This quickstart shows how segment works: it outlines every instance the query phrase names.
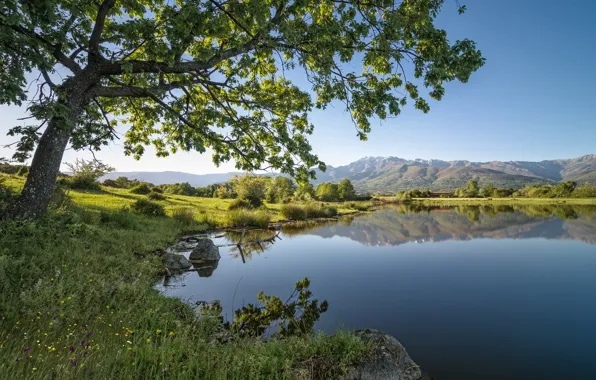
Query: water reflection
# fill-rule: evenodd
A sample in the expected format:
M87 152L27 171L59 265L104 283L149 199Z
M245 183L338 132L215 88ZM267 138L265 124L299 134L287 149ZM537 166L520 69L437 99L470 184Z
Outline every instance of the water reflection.
M502 239L507 238L519 239L539 237L549 239L563 239L578 240L596 245L596 206L548 205L491 205L446 207L415 205L400 205L396 207L382 209L367 215L343 220L339 223L309 226L302 229L288 230L283 231L286 235L309 234L329 238L335 236L346 237L369 246L398 245L409 242L426 242L452 240L468 240L478 238Z

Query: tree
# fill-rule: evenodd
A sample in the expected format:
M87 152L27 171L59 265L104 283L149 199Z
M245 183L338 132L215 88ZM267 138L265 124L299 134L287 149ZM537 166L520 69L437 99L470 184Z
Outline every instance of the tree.
M292 180L288 178L279 176L273 179L268 183L266 191L266 198L267 202L272 203L281 203L290 199L293 195L296 190L296 186Z
M492 183L488 183L479 193L479 196L482 197L492 197L494 194L496 189Z
M340 199L338 188L338 184L328 183L322 183L317 186L315 193L317 199L322 201L331 202L339 201Z
M61 184L74 189L87 190L92 190L100 188L98 180L107 173L114 171L115 169L97 160L91 160L87 161L83 159L76 159L75 163L66 163L66 165L70 171L70 177L63 177L61 183Z
M558 184L553 188L553 192L556 198L557 197L570 197L573 192L577 186L577 183L572 181L565 181L567 182L562 182Z
M450 44L446 32L433 25L444 0L397 1L267 0L235 1L209 0L109 0L87 1L57 0L2 0L0 7L0 104L20 104L27 99L27 72L39 73L37 93L28 109L37 124L11 128L10 135L21 135L14 158L24 161L35 150L27 181L13 212L18 217L38 217L46 210L66 147L98 150L116 137L115 126L123 122L127 127L124 144L126 154L140 159L147 145L153 145L160 157L182 150L212 151L215 164L234 159L239 170L255 170L266 166L294 176L301 182L314 177L314 167L324 170L325 166L311 150L307 137L314 130L307 117L313 107L324 109L335 100L344 104L362 140L366 139L372 119L398 115L409 99L422 112L430 111L424 94L439 101L444 95L447 81L467 82L471 74L485 63L473 40L463 39ZM312 87L302 89L283 76L286 71L302 72ZM417 83L422 83L429 90L419 91Z
M313 185L310 183L302 183L304 184L299 184L294 196L296 200L309 201L315 198L315 191Z
M339 196L340 199L345 201L354 199L356 197L356 193L354 187L349 179L343 179L338 186L338 190Z
M265 198L267 184L270 179L265 177L252 175L248 173L242 176L235 176L231 181L233 188L239 199L247 201L251 204L252 207L258 207L262 205Z
M467 182L464 192L465 197L472 198L477 197L479 194L479 188L478 181L473 179L472 179Z

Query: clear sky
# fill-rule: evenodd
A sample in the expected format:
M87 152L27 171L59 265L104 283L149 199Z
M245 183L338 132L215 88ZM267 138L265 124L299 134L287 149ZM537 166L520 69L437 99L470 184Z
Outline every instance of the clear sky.
M466 38L474 39L487 60L486 65L473 75L468 84L453 83L448 85L446 95L441 102L432 101L429 115L408 107L398 118L375 124L367 142L359 141L349 118L340 106L312 113L311 118L316 128L310 140L316 153L329 165L335 166L349 163L365 156L396 156L411 159L415 158L452 160L461 159L476 161L507 160L538 160L575 157L596 152L596 13L596 0L459 0L468 7L464 15L458 16L454 0L447 0L437 24L446 29L451 40ZM234 171L232 163L215 168L208 154L182 153L166 158L156 158L150 151L139 161L124 156L120 141L98 153L97 157L121 171L158 171L171 170L199 173ZM4 135L9 128L20 123L16 119L23 116L23 110L15 107L0 106L0 144L4 145L15 140ZM84 153L69 151L65 154L65 162L78 157L88 157ZM13 155L10 150L0 147L0 157Z

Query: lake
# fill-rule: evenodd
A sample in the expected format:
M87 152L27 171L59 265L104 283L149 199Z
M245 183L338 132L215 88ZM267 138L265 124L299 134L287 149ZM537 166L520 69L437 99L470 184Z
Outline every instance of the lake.
M315 299L329 301L329 310L316 325L318 329L331 333L338 329L374 328L390 333L402 342L415 362L437 380L492 379L596 379L596 233L596 207L559 205L452 207L429 207L400 205L332 223L309 225L301 229L284 228L275 244L247 247L242 254L234 247L220 247L221 259L215 269L184 274L159 287L166 294L189 302L220 300L226 316L232 315L232 310L255 300L259 290L285 298L290 294L296 281L308 276ZM218 245L238 241L240 234L232 233L214 240Z

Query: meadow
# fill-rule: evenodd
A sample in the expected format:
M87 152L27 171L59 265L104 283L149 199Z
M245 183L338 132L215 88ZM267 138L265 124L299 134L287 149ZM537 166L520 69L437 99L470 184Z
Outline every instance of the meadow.
M166 195L166 200L158 202L166 208L166 217L148 217L127 210L140 196L116 189L104 189L100 192L68 192L66 197L60 195L44 218L29 222L6 220L0 222L0 370L4 379L95 378L190 379L249 378L253 379L314 378L331 378L341 373L365 354L368 347L351 333L342 332L332 336L314 334L267 340L235 337L223 341L221 320L199 315L196 308L177 299L165 298L153 288L163 270L163 251L180 235L225 225L228 200ZM17 190L22 184L22 178L3 176L4 185ZM194 209L192 221L173 217L180 208ZM272 220L280 220L279 206L268 205Z

